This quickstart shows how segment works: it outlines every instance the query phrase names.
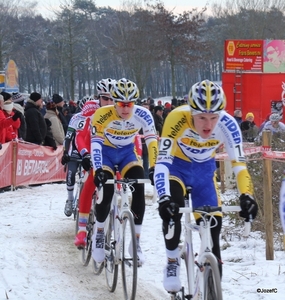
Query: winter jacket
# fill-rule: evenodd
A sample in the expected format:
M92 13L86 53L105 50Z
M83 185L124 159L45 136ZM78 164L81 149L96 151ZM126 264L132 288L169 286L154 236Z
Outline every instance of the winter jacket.
M13 124L17 121L12 121L14 120L10 117L6 117L3 110L1 108L0 111L0 142L1 144L5 143L6 137L6 128L7 128L12 125L13 127ZM20 121L18 120L17 120L18 122Z
M20 126L20 119L18 119L11 124L11 125L6 127L5 142L9 142L17 138L18 138L18 130ZM4 114L6 118L11 118L14 114L13 110L10 115L9 113L7 113L4 109Z
M64 139L65 139L65 135L64 131L63 126L58 116L57 111L47 109L45 116L44 115L45 119L49 119L51 123L51 130L54 140L55 138L56 145L63 145Z
M19 104L18 103L14 103L14 109L22 113L21 117L20 118L20 126L18 130L18 138L24 140L26 139L26 130L27 132L26 122L24 114L24 107L23 107Z
M36 105L34 101L30 99L29 98L24 109L25 113L25 117L27 126L27 130L26 141L36 144L40 145L43 144L45 137L47 133L47 128L46 123L43 116L40 111L40 108Z

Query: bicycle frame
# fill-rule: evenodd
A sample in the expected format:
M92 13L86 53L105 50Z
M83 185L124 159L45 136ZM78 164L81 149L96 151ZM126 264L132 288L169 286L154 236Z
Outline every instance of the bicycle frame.
M114 180L107 180L106 184L114 184L114 193L111 206L111 210L113 210L114 223L114 227L116 248L116 254L115 259L118 264L122 259L121 254L122 256L122 239L121 239L123 228L121 225L125 213L128 212L133 216L130 206L128 195L129 190L131 191L133 183L137 183L139 184L143 183L147 183L151 182L147 179L122 179L117 171ZM99 198L96 203L100 203L100 199L102 199L102 195L99 190ZM119 205L119 198L121 195L121 201ZM108 222L105 223L108 224Z
M241 210L240 206L204 207L200 207L194 210L191 207L191 196L189 192L189 198L185 200L185 207L180 207L179 212L184 214L184 241L180 250L180 256L185 260L187 277L187 295L185 295L184 286L182 289L182 299L187 299L204 300L206 291L205 289L207 284L205 281L204 270L205 272L205 266L209 261L213 268L214 278L220 278L217 259L212 252L212 242L210 228L211 230L211 219L216 218L212 213L217 211L228 212L237 212ZM199 232L200 238L200 249L196 259L193 248L192 232ZM192 223L191 216L191 212L196 212L201 214L202 219L199 225ZM246 222L243 236L248 236L250 229L250 222ZM219 295L217 299L222 300L222 296L221 291L216 291ZM172 299L178 299L174 293Z

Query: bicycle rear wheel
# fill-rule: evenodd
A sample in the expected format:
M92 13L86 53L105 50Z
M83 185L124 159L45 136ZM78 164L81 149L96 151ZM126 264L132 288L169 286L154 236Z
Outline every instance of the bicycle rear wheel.
M92 251L92 238L93 234L94 218L94 214L93 209L91 209L89 215L88 222L86 226L87 233L86 240L86 245L83 249L79 250L81 251L81 261L83 265L84 266L88 266L91 257Z
M123 214L123 229L122 244L123 242L122 249L122 260L121 264L122 272L123 287L124 291L125 299L131 300L135 299L136 294L137 282L137 250L136 252L137 247L134 222L133 215L128 211ZM131 256L128 251L129 247L133 247L132 256Z
M111 211L108 218L108 224L105 233L105 276L108 289L110 292L114 292L116 288L117 284L118 276L118 264L116 263L116 259L115 255L116 247L114 233L114 220L113 211Z
M208 254L206 254L207 261L205 265L204 278L204 300L221 300L223 299L222 294L221 282L219 269L218 266L217 260L214 255Z

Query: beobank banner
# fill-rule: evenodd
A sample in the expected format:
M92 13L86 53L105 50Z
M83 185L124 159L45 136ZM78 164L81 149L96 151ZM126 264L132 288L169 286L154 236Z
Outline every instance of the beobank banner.
M224 67L225 71L233 71L237 69L240 69L244 71L261 72L263 71L263 40L226 40L225 43Z
M16 169L15 186L28 185L35 184L52 182L61 181L65 179L64 169L60 161L62 154L62 146L59 146L55 152L50 147L40 146L34 144L24 143L18 143L17 156Z
M11 185L12 179L13 156L13 144L11 143L4 143L6 144L2 144L2 148L0 151L0 187L6 187Z

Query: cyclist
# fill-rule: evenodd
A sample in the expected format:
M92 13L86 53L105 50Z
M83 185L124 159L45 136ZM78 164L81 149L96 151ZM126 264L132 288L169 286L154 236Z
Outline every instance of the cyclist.
M153 171L157 153L157 141L153 118L149 110L134 104L139 96L139 91L137 85L128 79L122 78L112 85L111 90L111 94L114 101L114 105L101 108L97 110L93 118L92 125L93 125L91 142L92 160L95 172L94 179L95 186L103 186L103 199L101 203L96 205L96 220L92 246L92 255L95 261L99 263L104 260L104 224L110 209L114 189L113 185L104 186L106 180L114 178L114 166L118 165L121 176L135 179L144 178L144 170L134 148L134 140L140 129L142 128L148 148L150 166ZM140 243L140 237L145 208L144 184L133 184L131 211L132 210L134 214L135 227L137 242L137 252L140 265L144 263L144 256L141 250ZM130 246L129 251L131 255L133 250Z
M181 287L179 276L180 268L180 260L178 247L181 230L181 220L182 214L178 214L179 207L184 205L184 199L186 192L185 186L192 186L192 207L207 205L222 205L216 187L216 180L214 174L216 169L215 158L215 151L223 143L232 163L232 167L236 176L238 189L240 194L240 201L241 211L239 215L249 220L250 214L253 220L257 213L257 205L253 198L253 188L250 176L248 172L242 146L242 136L239 126L233 117L225 112L226 98L221 87L211 81L205 80L193 85L189 92L188 105L182 106L172 111L165 120L161 137L159 151L154 174L154 180L159 199L159 214L163 221L163 231L165 242L167 258L167 264L164 270L164 277L163 281L164 287L168 292L178 292ZM219 240L222 220L222 213L216 213L217 225L211 229L211 233L213 244L213 252L221 263ZM174 233L172 237L167 236L170 219L174 221ZM196 221L199 225L199 215L195 214Z
M75 143L75 139L76 131L81 128L85 122L85 117L79 112L72 117L68 125L67 131L63 145L63 155L61 161L62 165L67 165L66 181L67 193L67 198L64 210L65 215L68 217L72 216L74 197L74 192L75 178L81 156L77 148ZM93 98L86 96L80 100L79 104L80 112L86 102L92 100Z
M114 101L110 96L110 88L112 84L115 80L108 78L99 81L96 86L98 96L100 100L97 100L96 101L96 108L94 105L89 108L87 112L83 111L86 110L86 106L90 101L86 102L82 110L82 115L85 116L85 123L80 130L77 131L76 138L75 140L77 148L82 156L82 157L86 158L86 166L89 170L92 165L90 161L90 147L91 129L90 131L91 123L91 117L96 110L99 106L99 101L101 102L101 106L105 106ZM82 192L79 197L79 227L78 232L75 238L75 245L80 249L86 246L86 226L90 210L92 198L95 188L93 180L93 172L90 172L88 177L83 186Z
M77 148L82 158L82 165L85 171L89 171L92 166L90 152L90 145L91 119L96 110L100 107L98 100L92 100L85 103L82 109L81 114L84 119L82 122L81 127L77 129L75 139L76 148ZM86 225L87 223L91 205L92 197L95 187L93 181L93 173L91 170L84 184L81 192L79 196L79 212L78 233L76 234L74 243L79 249L84 247L86 244Z

